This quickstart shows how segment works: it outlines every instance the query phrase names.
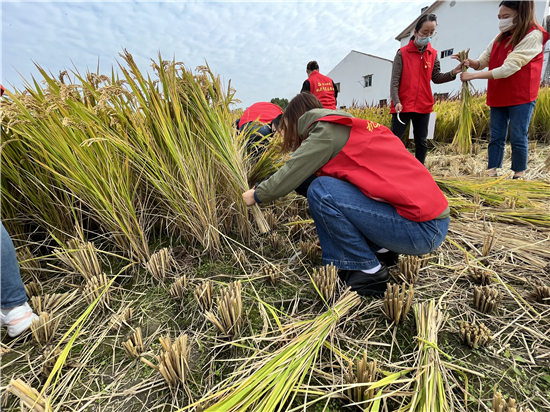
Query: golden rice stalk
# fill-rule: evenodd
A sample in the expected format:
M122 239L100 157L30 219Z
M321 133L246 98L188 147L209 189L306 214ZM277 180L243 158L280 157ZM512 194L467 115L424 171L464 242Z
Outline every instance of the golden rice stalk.
M401 280L409 284L414 284L418 281L419 272L421 268L421 259L417 256L411 256L401 257L399 261L399 266L400 276Z
M95 300L96 298L101 297L97 304L99 308L104 309L108 306L110 306L110 291L108 290L102 295L103 290L107 286L109 282L105 273L99 274L101 275L91 277L86 284L83 289L83 293L87 303L91 305Z
M274 213L272 211L268 211L264 213L265 219L270 229L271 230L275 230L277 225L277 220Z
M486 346L493 340L490 330L481 322L479 326L474 323L470 323L461 321L459 323L459 334L461 339L463 343L473 348L482 347Z
M401 286L394 284L389 284L385 293L384 294L384 304L383 311L389 320L395 323L396 326L407 317L409 311L412 305L414 294L413 286L409 283L408 291L404 282Z
M536 298L539 303L543 303L550 304L550 287L540 283L533 285L534 287L535 296Z
M280 280L281 276L281 268L277 265L273 265L275 264L268 263L268 264L263 265L261 270L264 277L266 277L268 280L272 285L276 285Z
M197 286L194 292L195 299L203 311L207 311L212 308L213 286L211 281L206 280Z
M179 277L172 285L169 291L170 295L174 298L179 298L181 299L185 297L185 293L187 289L188 285L187 275L182 275L184 276Z
M459 124L453 140L452 145L458 153L467 154L471 143L471 138L472 130L475 130L473 119L471 104L472 99L469 82L463 82L462 85ZM468 50L464 50L458 53L458 56L461 62L462 62L468 59L469 49ZM467 67L463 65L462 70L463 72L467 71Z
M74 298L75 294L73 292L70 297L68 292L61 294L48 294L39 296L35 296L31 297L31 305L36 313L39 314L43 312L48 312L53 313L59 308L71 302Z
M171 249L167 248L164 248L159 251L151 255L150 260L146 264L146 268L153 276L153 277L159 281L164 281L166 277L168 272L173 268L175 262L173 258Z
M367 351L365 350L362 358L357 359L357 364L355 374L354 371L353 364L350 359L348 362L348 372L344 376L346 383L351 384L371 383L377 381L377 363L376 359L370 362L367 361ZM347 389L347 395L352 401L357 403L367 401L375 397L375 389L370 387L371 385L358 386L360 385Z
M55 249L54 254L71 270L80 274L88 281L95 276L100 276L102 271L97 252L97 250L92 242L84 242L77 239L72 239L67 242L67 249Z
M268 238L268 240L269 244L274 251L278 251L280 249L282 242L282 237L277 233L272 233Z
M505 196L502 201L498 207L498 208L503 209L516 209L516 207L518 200L518 196Z
M205 312L205 317L216 326L223 335L232 338L238 336L241 330L243 324L242 309L243 309L241 293L241 281L231 282L228 287L223 289L220 291L221 297L217 299L219 318L218 318L210 311Z
M473 299L474 301L474 307L481 312L489 314L497 310L503 298L503 294L496 289L489 286L475 286L474 289Z
M242 267L246 264L247 258L246 260L246 255L243 249L239 248L233 252L232 257L232 261L233 265L238 267Z
M158 371L172 388L176 388L179 384L185 384L189 371L189 353L188 336L184 334L175 339L173 344L168 334L165 338L161 337L159 340L164 350L161 351L159 356L155 356L158 366L142 357L141 360L147 365Z
M306 241L300 241L299 245L302 256L311 260L315 260L317 258L319 250L318 246L313 242L308 240Z
M14 380L12 379L9 386L8 385L8 390L19 398L22 404L22 406L32 412L51 412L52 410L51 406L48 400L41 397L38 391L19 379Z
M37 283L33 282L29 282L24 285L26 293L29 298L31 298L35 296L39 296L41 293L41 287L39 291L39 287Z
M119 314L113 314L109 322L109 329L113 330L121 328L124 324L128 324L132 317L133 312L131 307L129 307L125 309Z
M314 284L326 302L330 304L335 300L336 296L336 289L338 282L338 278L337 274L338 270L332 263L330 265L326 265L318 270L318 272L315 268L312 277Z
M52 345L48 345L50 346L44 348L43 353L43 357L44 361L41 367L41 375L46 378L48 377L53 369L56 362L61 352L60 348L56 347Z
M60 316L54 317L56 318L51 318L49 313L44 312L40 315L38 320L33 320L30 327L33 336L40 347L44 347L52 341L54 337L61 320Z
M142 336L141 328L138 326L134 332L127 341L122 343L122 345L127 355L131 358L138 358L144 350L144 346Z

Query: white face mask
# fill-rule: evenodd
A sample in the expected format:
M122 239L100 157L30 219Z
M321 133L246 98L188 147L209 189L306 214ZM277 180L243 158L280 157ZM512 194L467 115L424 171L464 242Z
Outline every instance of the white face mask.
M517 24L513 21L516 16L514 16L509 18L499 20L499 29L501 32L505 32L512 28Z

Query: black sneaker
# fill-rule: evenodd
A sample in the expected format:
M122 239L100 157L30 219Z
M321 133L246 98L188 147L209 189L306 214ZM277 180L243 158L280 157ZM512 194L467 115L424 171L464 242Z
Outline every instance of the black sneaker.
M380 263L384 263L388 268L397 264L399 260L399 254L395 252L389 251L388 252L382 253L375 253L376 258L378 259Z
M376 273L368 274L359 270L340 270L338 274L340 278L351 290L356 292L362 296L375 296L379 297L383 295L386 290L387 284L390 278L386 265L381 262L381 268Z

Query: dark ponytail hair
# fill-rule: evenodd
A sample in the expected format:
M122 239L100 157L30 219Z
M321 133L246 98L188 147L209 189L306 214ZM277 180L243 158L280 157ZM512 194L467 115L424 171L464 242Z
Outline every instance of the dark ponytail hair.
M540 28L536 18L534 1L503 1L499 4L499 8L502 6L509 8L517 12L517 21L514 32L510 39L506 45L509 45L511 41L513 48L524 38L531 27L533 26ZM504 33L500 33L496 40L499 44L510 32L506 32Z
M283 115L282 121L278 130L282 130L283 138L282 148L281 149L284 154L295 150L301 145L301 140L298 134L298 119L305 113L310 110L317 108L323 109L323 107L320 101L312 94L308 92L302 92L293 98L289 103Z
M423 14L416 23L415 27L415 31L418 32L420 31L423 25L426 21L433 21L437 22L437 16L434 14ZM410 39L410 40L414 40L415 37L413 33Z

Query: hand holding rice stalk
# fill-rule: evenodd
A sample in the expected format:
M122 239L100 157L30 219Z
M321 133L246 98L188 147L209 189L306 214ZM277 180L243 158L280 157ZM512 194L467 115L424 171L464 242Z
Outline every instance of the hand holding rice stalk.
M458 129L453 139L452 146L459 152L464 154L467 153L471 144L471 135L473 128L475 131L471 107L471 102L472 98L470 90L470 86L468 82L463 82L462 84L461 101L459 123ZM458 57L462 63L468 59L469 49L458 52ZM462 65L462 71L464 72L468 70L468 66Z

